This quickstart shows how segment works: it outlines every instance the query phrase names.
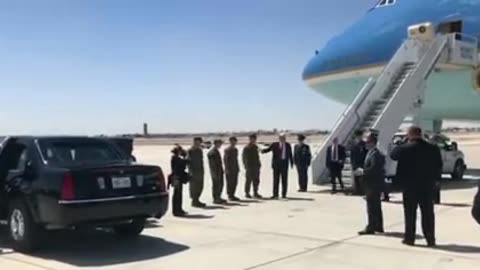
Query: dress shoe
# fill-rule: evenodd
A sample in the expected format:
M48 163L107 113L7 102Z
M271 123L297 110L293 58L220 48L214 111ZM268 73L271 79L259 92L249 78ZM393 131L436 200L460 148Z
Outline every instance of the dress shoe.
M187 214L187 212L183 211L178 211L180 212L175 212L174 211L173 216L178 217L185 217Z
M248 193L246 193L245 196L245 198L250 199L254 198Z
M374 235L375 233L376 232L371 230L365 229L363 230L358 232L359 235Z
M381 234L385 233L384 229L382 227L381 229L377 229L376 228L375 233L381 233Z
M192 201L192 207L199 208L205 208L206 206L206 204L202 202L198 201Z
M414 246L415 245L414 241L408 240L404 240L403 239L402 244L409 246Z
M263 196L258 193L256 193L255 195L254 193L254 198L257 199L263 199Z
M230 197L229 196L229 200L235 202L241 201L240 200L240 199L234 196Z
M436 247L436 241L434 240L428 241L427 239L427 247L433 247L431 248Z
M225 204L228 202L226 200L219 198L220 199L216 199L212 202L215 204Z
M273 196L269 198L272 200L277 200L280 198L277 196Z

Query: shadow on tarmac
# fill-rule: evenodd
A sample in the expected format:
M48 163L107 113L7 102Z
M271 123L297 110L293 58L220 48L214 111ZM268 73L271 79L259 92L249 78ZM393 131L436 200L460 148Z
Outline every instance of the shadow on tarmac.
M480 253L480 248L479 246L459 245L454 244L451 244L447 245L439 245L434 248L434 249L439 250L457 253L464 253L469 254L476 253Z
M390 238L394 238L403 239L404 237L404 233L400 232L386 232L382 234L379 235L381 236ZM425 239L422 236L417 234L416 236L415 234L415 239L418 240Z
M211 219L215 217L212 215L195 214L188 214L182 217L178 217L178 218L183 219L196 219L200 220Z
M312 198L308 198L292 197L288 197L287 196L286 201L314 201L316 200Z
M99 230L81 230L77 231L65 231L51 232L47 234L48 239L40 250L29 255L35 257L56 261L80 267L98 267L143 261L168 256L188 250L188 246L153 237L146 235L142 235L136 238L120 238L114 234ZM0 247L8 248L9 246L5 239L7 235L6 227L0 230Z

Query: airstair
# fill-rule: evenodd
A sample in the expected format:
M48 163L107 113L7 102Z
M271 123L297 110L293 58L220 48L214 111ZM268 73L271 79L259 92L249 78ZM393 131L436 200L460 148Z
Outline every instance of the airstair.
M338 138L339 142L347 146L355 130L376 130L379 134L379 149L386 154L394 135L407 116L417 116L424 102L427 79L434 70L440 66L447 66L461 69L474 68L478 66L478 41L474 38L469 38L460 34L433 35L431 39L411 37L404 42L378 77L369 79L338 120L330 134L316 151L312 164L313 180L315 184L324 184L329 182L326 164L326 152L334 138ZM348 159L344 171L344 178L348 184L352 172Z

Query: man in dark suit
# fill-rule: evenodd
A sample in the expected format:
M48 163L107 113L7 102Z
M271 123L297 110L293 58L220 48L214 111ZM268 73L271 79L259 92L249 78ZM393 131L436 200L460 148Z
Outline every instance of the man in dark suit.
M397 176L400 185L403 189L403 198L405 217L405 234L403 243L407 245L414 245L415 241L417 208L420 207L422 215L422 229L428 246L433 247L436 245L435 238L435 225L434 202L435 191L437 182L441 179L442 167L442 159L440 151L438 147L423 140L422 131L419 127L411 127L408 131L408 142L393 149L391 155L392 159L398 161Z
M479 185L478 191L474 199L473 207L472 210L472 215L475 220L480 224L480 187Z
M342 179L342 170L343 170L346 157L345 147L339 144L338 138L333 138L333 144L329 147L327 151L326 166L328 168L332 185L332 194L337 193L336 182L337 178L343 192L344 190L344 185Z
M308 185L308 169L311 164L312 155L311 154L310 146L304 143L305 139L306 139L304 135L300 134L298 137L298 144L295 145L294 152L294 159L298 174L299 192L306 192Z
M293 167L293 159L292 148L290 144L286 140L286 135L282 133L279 137L279 141L272 144L266 149L262 150L262 153L272 152L273 185L273 194L272 199L279 199L279 190L280 180L281 178L282 190L282 198L286 198L288 189L288 177L289 165Z
M364 182L364 189L366 197L368 218L368 224L364 230L359 232L360 235L367 235L384 232L382 207L381 204L381 194L384 188L385 174L385 157L377 147L378 140L376 134L372 133L367 137L366 145L368 152L366 156L363 170L364 174L363 178Z
M366 143L363 139L363 134L364 134L362 130L357 130L354 135L353 143L351 147L351 153L350 157L351 161L352 169L354 172L354 190L353 195L364 195L363 181L363 177L358 171L363 169L365 161L366 156L368 151L366 147Z

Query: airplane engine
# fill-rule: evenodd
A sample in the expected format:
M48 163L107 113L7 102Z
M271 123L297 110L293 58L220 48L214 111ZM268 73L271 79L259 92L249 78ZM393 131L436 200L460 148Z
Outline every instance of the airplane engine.
M480 93L480 67L476 69L472 72L472 83L474 88L479 95Z

